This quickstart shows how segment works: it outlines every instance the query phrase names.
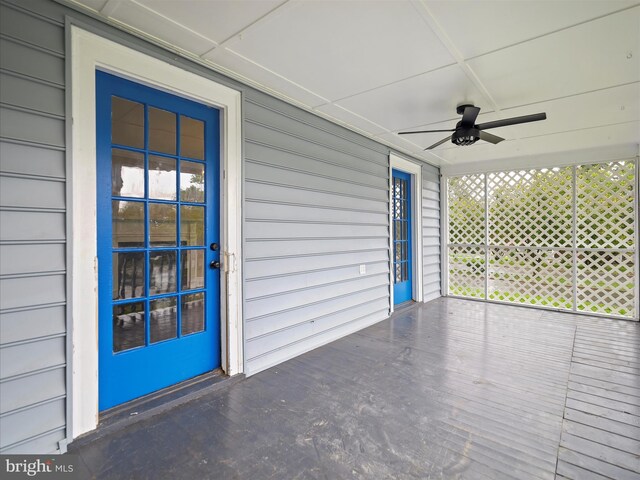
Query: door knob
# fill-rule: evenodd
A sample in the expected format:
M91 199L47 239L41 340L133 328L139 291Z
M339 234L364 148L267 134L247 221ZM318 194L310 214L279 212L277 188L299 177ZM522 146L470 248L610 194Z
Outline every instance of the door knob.
M215 269L219 269L220 267L220 262L218 260L214 260L210 262L210 268Z

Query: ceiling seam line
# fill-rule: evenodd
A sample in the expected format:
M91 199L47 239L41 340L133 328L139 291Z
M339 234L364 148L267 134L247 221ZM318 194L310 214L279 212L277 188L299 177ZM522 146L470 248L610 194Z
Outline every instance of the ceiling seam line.
M640 6L640 2L633 5L611 12L574 24L564 27L539 35L523 40L514 43L509 45L475 55L465 59L465 61L469 61L504 50L546 37L547 36L587 24L622 12L636 8Z
M501 110L493 97L485 86L469 65L467 65L463 56L454 43L440 24L423 0L411 0L411 3L418 12L420 16L427 24L452 56L468 78L480 92L490 104L494 111L499 112Z
M232 40L237 37L240 37L256 26L266 21L267 17L272 17L274 13L280 13L285 7L289 8L293 4L293 0L287 0L265 13L265 14L221 41L214 47L200 55L200 57L206 60L206 56L213 52L221 47L225 47L228 43L233 43Z

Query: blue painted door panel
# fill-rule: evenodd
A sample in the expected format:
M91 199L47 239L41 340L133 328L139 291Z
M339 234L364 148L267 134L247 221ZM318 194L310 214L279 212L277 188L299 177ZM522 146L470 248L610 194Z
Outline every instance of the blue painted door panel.
M392 205L393 231L393 266L394 288L394 304L400 304L412 299L412 251L411 178L411 174L393 169L392 174Z
M102 72L96 71L97 141L97 200L99 299L99 407L101 411L214 369L220 366L219 270L210 267L210 262L219 260L219 249L212 248L213 243L219 244L219 110Z

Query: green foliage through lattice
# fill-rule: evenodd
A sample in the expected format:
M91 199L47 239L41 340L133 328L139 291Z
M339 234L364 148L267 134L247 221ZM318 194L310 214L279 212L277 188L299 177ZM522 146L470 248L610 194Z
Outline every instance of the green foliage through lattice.
M477 298L485 298L485 280L489 299L507 302L634 317L637 310L634 292L637 285L634 262L635 236L635 211L634 200L636 193L635 161L619 161L600 164L561 168L524 170L462 176L448 178L449 252L449 294ZM489 245L485 242L487 220ZM488 253L489 264L485 266L485 253Z

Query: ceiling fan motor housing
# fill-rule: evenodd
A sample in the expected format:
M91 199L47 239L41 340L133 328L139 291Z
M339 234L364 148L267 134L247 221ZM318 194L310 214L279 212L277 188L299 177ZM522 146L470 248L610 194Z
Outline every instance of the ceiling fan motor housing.
M451 140L454 144L461 146L465 146L472 145L480 139L480 131L476 128L472 128L462 129L458 128L452 135Z

